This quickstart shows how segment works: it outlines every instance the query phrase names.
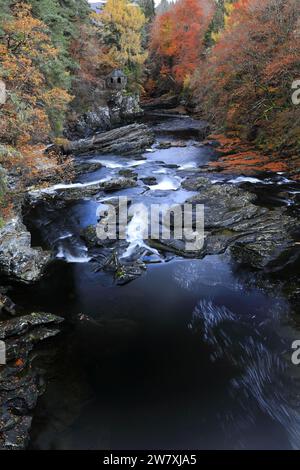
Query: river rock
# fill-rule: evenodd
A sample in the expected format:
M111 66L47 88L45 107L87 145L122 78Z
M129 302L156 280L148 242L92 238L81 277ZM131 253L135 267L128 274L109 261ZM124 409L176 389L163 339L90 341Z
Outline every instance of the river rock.
M94 196L102 192L111 192L127 188L135 187L137 183L136 179L122 177L105 180L92 183L75 183L67 185L61 184L44 189L32 190L28 192L28 197L31 204L35 204L42 200L47 201L55 199L70 200L76 200Z
M285 208L277 208L273 210L254 204L256 197L253 193L248 192L236 186L225 184L219 185L210 183L204 178L197 178L187 183L187 187L195 189L203 188L199 193L188 200L194 221L195 217L193 206L200 204L204 205L204 224L205 228L203 249L190 252L186 250L186 239L178 240L149 240L150 246L166 251L170 251L185 257L202 257L209 254L223 254L228 248L237 262L259 269L270 271L281 269L296 259L296 246L292 233L299 225L295 219L287 214Z
M158 182L157 181L156 177L152 176L148 176L140 178L143 183L148 186L153 185L154 185Z
M211 180L207 178L200 176L193 176L188 178L181 184L182 188L187 190L194 191L198 191L207 187L211 185Z
M73 167L75 174L79 176L84 173L92 172L96 171L101 168L102 168L103 165L99 162L88 161L84 161L80 159L76 160L73 161Z
M168 149L173 147L177 147L183 148L188 146L187 142L181 141L161 141L157 146L156 148L161 149Z
M97 134L90 138L73 141L63 144L60 150L67 154L77 154L97 151L98 153L128 155L133 155L141 153L147 148L151 146L154 141L152 130L143 124L133 124L122 127L98 134Z
M138 174L134 171L131 169L120 169L118 173L119 175L128 178L132 178L136 180L137 180L138 176Z
M16 280L27 283L37 281L42 275L51 258L50 253L45 251L38 247L31 247L31 235L27 230L20 217L16 216L15 218L10 220L0 231L0 272L4 275Z
M178 117L177 119L167 120L161 122L155 127L155 131L161 135L173 135L180 139L185 137L186 135L193 136L201 140L205 139L208 135L210 130L209 126L207 122L202 120L197 120L190 117Z
M59 333L57 325L61 323L63 319L54 315L43 313L32 313L32 314L9 320L0 323L0 338L5 341L6 349L6 358L7 362L5 366L0 366L0 450L18 450L27 448L29 440L29 435L32 419L32 412L36 405L39 395L43 392L44 388L41 372L36 369L32 364L32 351L36 344Z
M0 290L0 315L2 312L7 313L10 315L15 315L16 313L16 306L14 303L5 293L1 292L1 287Z

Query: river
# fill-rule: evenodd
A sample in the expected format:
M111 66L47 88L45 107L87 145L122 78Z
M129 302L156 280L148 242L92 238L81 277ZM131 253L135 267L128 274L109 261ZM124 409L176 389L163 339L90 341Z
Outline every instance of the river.
M57 260L49 267L46 277L32 287L16 287L12 297L27 310L51 311L67 319L61 335L52 342L53 355L39 359L39 366L46 371L47 386L34 414L30 448L37 449L280 449L300 448L299 371L291 362L291 342L300 338L300 326L293 304L281 290L259 281L256 271L235 263L228 253L206 256L202 259L187 259L173 253L143 246L141 240L129 239L132 250L141 249L140 256L146 267L141 276L123 285L119 285L111 272L96 268L80 234L82 229L97 222L97 209L106 199L122 195L148 206L154 203L182 203L194 193L181 187L183 180L217 157L212 145L198 146L191 118L171 116L154 116L146 118L156 134L156 143L141 157L133 159L129 157L94 155L88 158L103 165L98 170L82 174L76 182L84 184L117 176L120 170L133 170L138 176L138 185L96 198L71 201L60 208L42 204L26 214L26 222L32 232L34 244L53 249ZM208 177L219 183L226 182L238 186L246 184L258 195L257 204L267 207L287 206L291 212L297 211L298 186L281 173L248 178L240 175L206 173ZM168 148L158 148L157 143L167 141L175 146ZM140 179L155 177L155 183L145 185Z

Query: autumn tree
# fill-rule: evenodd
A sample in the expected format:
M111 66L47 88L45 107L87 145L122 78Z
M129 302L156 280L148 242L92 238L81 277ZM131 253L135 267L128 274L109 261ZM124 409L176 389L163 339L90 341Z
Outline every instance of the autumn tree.
M220 127L237 131L241 136L253 139L265 149L299 148L300 109L291 103L291 84L299 76L300 64L300 5L298 0L239 0L234 3L225 27L219 36L207 59L199 65L193 81L194 96L200 112L207 118L214 121Z
M209 0L179 0L166 12L157 16L152 29L152 38L150 46L152 61L156 61L158 69L155 73L158 72L162 80L167 80L170 85L182 87L183 85L188 84L189 80L199 63L204 49L204 42L205 34L213 12L213 2Z
M142 46L142 29L146 22L145 16L138 5L128 3L127 0L108 0L101 15L101 22L104 28L103 36L105 45L109 48L109 54L112 61L125 71L128 76L131 83L138 83L141 75L142 67L146 59L147 55Z
M155 14L155 4L154 0L137 0L137 2L145 16L147 20L151 20L154 18Z
M223 30L226 29L231 14L234 8L233 4L238 0L215 0L215 11L208 28L206 33L205 42L207 48L215 44L218 40Z
M9 99L1 110L0 140L15 143L42 140L49 134L51 121L50 110L59 113L64 110L71 97L64 89L53 86L47 82L43 69L47 63L54 61L58 54L57 49L53 46L49 32L43 22L32 16L31 6L23 2L14 2L14 5L10 11L10 15L1 23L0 50L1 54L0 65L0 75L7 85Z

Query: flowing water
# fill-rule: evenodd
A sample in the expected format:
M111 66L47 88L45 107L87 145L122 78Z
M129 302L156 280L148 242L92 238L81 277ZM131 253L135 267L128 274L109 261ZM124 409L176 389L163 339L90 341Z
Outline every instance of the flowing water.
M97 209L109 198L122 195L148 206L152 203L181 203L194 194L181 188L183 179L217 157L211 145L197 146L190 119L170 117L163 119L156 116L151 123L155 131L157 140L184 141L188 146L159 149L155 146L137 160L127 157L98 155L85 157L103 165L99 170L84 174L72 185L77 187L117 176L120 169L133 169L138 175L138 187L113 192L99 199L86 199L70 202L62 208L40 205L25 216L35 243L52 249L57 259L49 268L46 277L35 286L15 289L14 298L23 302L24 309L46 310L63 316L66 320L61 336L52 341L53 357L46 356L41 366L46 370L47 390L40 399L33 421L31 447L35 449L201 449L300 448L300 421L298 369L291 364L291 342L300 338L300 330L293 307L279 289L267 288L256 281L256 274L249 269L237 267L227 254L196 259L185 259L152 249L142 255L148 269L139 277L126 285L116 285L112 273L96 270L80 234L81 229L97 222ZM269 207L284 205L295 211L299 188L282 174L253 177L217 174L210 176L214 182L228 181L238 185L246 183L257 193L259 203ZM135 213L128 228L126 256L145 246L143 240L137 238L135 226L142 222ZM156 183L146 187L141 178L156 176Z

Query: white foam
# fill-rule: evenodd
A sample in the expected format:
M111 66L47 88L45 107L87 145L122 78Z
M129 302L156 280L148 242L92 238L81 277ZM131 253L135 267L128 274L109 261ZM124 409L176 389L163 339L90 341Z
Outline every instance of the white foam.
M240 176L236 178L234 178L228 181L228 182L233 184L237 184L245 182L254 183L262 183L264 182L258 179L253 177L248 177Z
M110 161L112 160L98 159L93 159L88 161L92 163L95 162L99 163L107 168L112 169L119 168L123 168L124 166L123 164L116 162Z
M178 169L179 170L187 170L196 168L197 166L196 162L187 162L189 163L185 163L181 165Z
M148 251L159 256L159 252L155 249L150 247L146 244L144 240L148 237L148 211L142 206L137 205L136 209L132 218L127 228L127 235L126 239L129 243L127 250L123 254L121 258L127 258L133 255L136 250L140 248L144 248Z
M71 263L86 263L90 261L92 259L84 252L88 250L85 248L80 249L80 254L76 255L77 254L71 254L69 250L65 248L60 244L58 250L56 257L56 258L60 259L64 259L66 262Z
M142 165L146 163L148 161L144 160L137 160L139 161L127 162L127 166L130 167L134 167Z
M164 177L158 184L149 186L150 190L176 190L180 187L180 183L179 179L176 178L172 179L168 177Z
M56 258L60 259L64 259L67 263L88 263L91 259L87 254L88 249L84 246L72 247L77 253L72 254L69 249L65 247L61 242L58 246L58 252L57 250Z

